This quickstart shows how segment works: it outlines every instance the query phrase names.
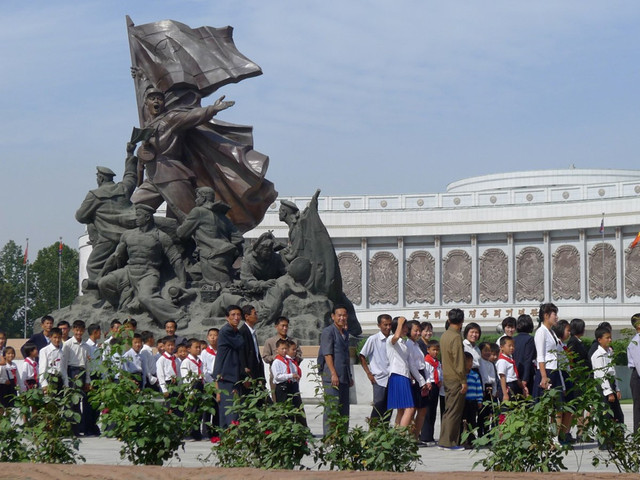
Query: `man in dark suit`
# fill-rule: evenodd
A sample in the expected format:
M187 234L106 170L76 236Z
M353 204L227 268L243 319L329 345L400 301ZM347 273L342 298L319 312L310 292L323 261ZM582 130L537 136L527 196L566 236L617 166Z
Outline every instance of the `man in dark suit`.
M54 322L54 318L49 315L44 315L41 320L41 325L42 331L38 333L31 336L29 340L24 343L32 343L36 345L38 352L45 347L50 343L49 339L50 331L53 326ZM21 347L21 351L23 358L27 358L23 349L24 345Z
M349 417L349 388L354 385L349 360L349 334L347 328L348 313L345 306L336 304L331 315L333 323L323 329L321 334L320 347L318 354L318 366L322 379L325 395L329 396L327 400L336 402L341 415ZM325 435L329 432L328 416L325 408L323 420L323 431Z
M256 381L255 388L265 389L264 364L260 352L257 339L255 327L258 320L258 316L255 308L251 305L245 305L242 310L244 323L239 329L244 339L244 353L245 372L252 380Z
M233 403L234 395L239 394L242 387L242 381L246 377L244 355L245 341L243 336L239 331L239 325L242 318L242 309L236 305L230 305L226 311L226 323L220 330L218 340L218 348L212 376L216 382L216 386L220 391L217 396L217 400L220 410L220 426L222 432L234 421L238 419L237 414L231 413L229 409ZM248 383L243 386L248 387Z

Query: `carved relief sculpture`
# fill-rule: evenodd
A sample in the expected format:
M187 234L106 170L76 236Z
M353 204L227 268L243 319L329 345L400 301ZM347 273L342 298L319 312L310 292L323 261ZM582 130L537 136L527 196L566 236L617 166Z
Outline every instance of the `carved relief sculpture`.
M338 255L338 260L342 277L342 284L345 295L355 304L360 304L362 295L362 263L356 254L349 252L343 252Z
M443 259L443 274L442 291L444 304L453 302L460 303L471 303L471 284L472 280L471 271L471 259L468 253L463 250L453 250Z
M607 243L599 243L593 247L589 253L589 296L591 299L600 298L617 298L616 277L617 273L616 264L616 252L613 246Z
M580 255L576 247L569 245L562 245L556 249L552 257L552 296L554 300L559 299L571 299L578 300L581 298L580 289L581 284L580 281L581 277L580 266Z
M411 254L407 260L406 273L406 283L405 287L406 295L406 301L409 303L434 303L435 299L435 261L433 257L429 252L423 251L416 251Z
M640 248L635 248L631 249L627 248L625 251L625 293L627 297L640 296Z
M505 302L508 300L508 283L509 279L508 270L508 258L504 251L498 248L491 248L486 250L480 259L479 266L479 296L480 302L494 301Z
M517 256L516 263L516 301L537 301L542 302L544 299L544 257L539 247L524 247Z
M386 303L389 304L397 304L398 300L398 261L392 253L388 252L377 252L370 260L369 299L370 304Z

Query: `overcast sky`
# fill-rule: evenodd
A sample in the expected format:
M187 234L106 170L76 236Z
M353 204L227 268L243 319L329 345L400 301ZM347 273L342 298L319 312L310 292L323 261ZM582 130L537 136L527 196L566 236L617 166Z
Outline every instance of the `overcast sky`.
M35 259L35 251L62 238L73 247L84 230L73 218L87 191L95 187L95 165L106 165L122 176L126 142L137 119L125 20L128 13L137 25L170 18L195 27L232 25L237 49L261 66L264 74L220 90L237 103L218 118L254 127L255 148L271 157L268 176L282 195L310 195L319 187L324 195L424 193L444 192L448 183L471 176L510 171L553 168L638 168L640 137L640 3L636 1L500 1L482 2L321 0L317 1L87 1L54 1L4 2L0 18L2 114L0 118L0 246L12 239L23 245L27 236Z

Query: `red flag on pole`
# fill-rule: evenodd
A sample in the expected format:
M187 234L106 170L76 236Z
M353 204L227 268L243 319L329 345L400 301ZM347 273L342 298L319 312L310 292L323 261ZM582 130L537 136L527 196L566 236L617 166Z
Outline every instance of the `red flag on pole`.
M640 232L639 232L633 241L630 245L629 248L632 249L640 242Z
M62 239L60 239L59 244L59 249L58 251L60 257L62 254L63 248L63 244Z

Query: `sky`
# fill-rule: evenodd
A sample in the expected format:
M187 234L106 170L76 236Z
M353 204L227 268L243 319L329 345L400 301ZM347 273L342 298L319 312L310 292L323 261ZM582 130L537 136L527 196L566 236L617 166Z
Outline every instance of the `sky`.
M254 147L271 158L267 176L282 196L310 196L319 187L324 195L438 193L450 183L474 175L558 167L638 169L640 138L640 5L639 1L466 1L398 0L248 1L232 0L36 1L4 3L0 18L2 114L0 118L0 246L12 239L23 246L27 237L33 252L58 240L75 247L84 229L73 216L88 191L95 187L95 165L105 165L122 176L127 139L138 122L125 21L127 13L137 25L171 18L192 27L233 25L236 48L263 68L264 75L221 88L220 93L237 104L219 115L220 120L254 126Z

